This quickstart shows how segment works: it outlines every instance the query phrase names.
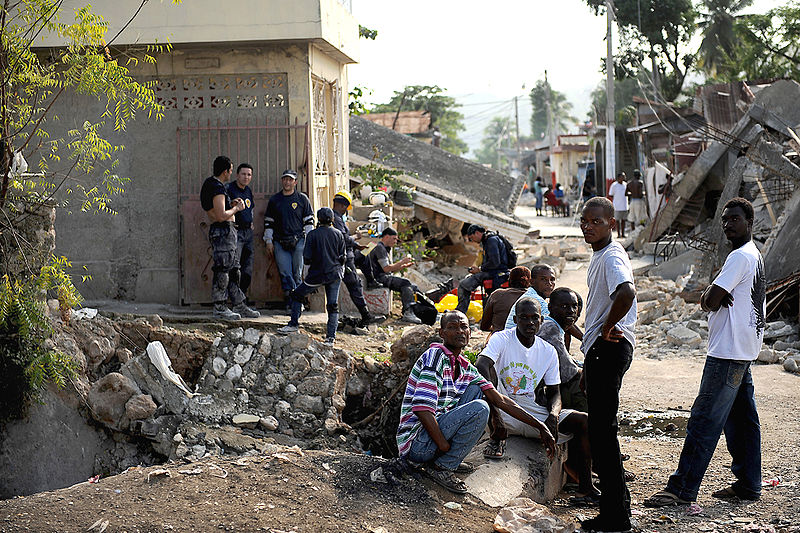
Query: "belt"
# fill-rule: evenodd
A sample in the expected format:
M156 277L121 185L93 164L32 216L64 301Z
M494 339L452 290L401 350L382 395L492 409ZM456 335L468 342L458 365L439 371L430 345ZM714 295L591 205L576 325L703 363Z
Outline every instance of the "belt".
M213 222L211 225L212 228L227 228L234 225L234 221L225 221L223 222Z

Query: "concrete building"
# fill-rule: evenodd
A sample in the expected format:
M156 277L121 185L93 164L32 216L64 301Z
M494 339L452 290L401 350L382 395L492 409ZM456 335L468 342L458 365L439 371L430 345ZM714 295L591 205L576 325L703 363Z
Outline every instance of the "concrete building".
M111 136L113 142L125 145L117 172L131 179L124 194L114 202L118 215L65 215L57 218L57 253L67 255L79 269L85 264L93 278L79 287L88 300L115 299L176 304L206 303L210 297L211 266L206 217L199 205L199 189L216 155L228 155L235 163L250 162L255 168L252 186L255 198L256 262L250 297L258 303L281 297L275 263L266 259L261 239L266 200L280 188L279 175L285 167L298 170L300 189L310 196L314 209L329 203L338 188L347 185L348 107L347 65L357 61L358 27L345 0L231 0L225 3L197 0L176 5L166 2L146 2L137 16L124 28L138 5L110 0L97 0L92 7L109 22L109 37L123 30L113 43L112 54L134 54L148 44L171 42L172 53L158 55L156 64L139 63L130 72L142 81L153 82L159 103L165 107L163 121L139 115L122 134ZM57 100L54 112L62 119L56 128L73 129L98 108L97 102L72 93ZM39 52L63 44L50 37L44 37ZM62 8L64 18L79 2L67 0Z
M592 153L587 134L572 134L570 135L558 135L556 145L552 147L552 152L550 156L550 164L553 171L556 183L560 183L566 191L575 183L578 174L579 162L592 158Z

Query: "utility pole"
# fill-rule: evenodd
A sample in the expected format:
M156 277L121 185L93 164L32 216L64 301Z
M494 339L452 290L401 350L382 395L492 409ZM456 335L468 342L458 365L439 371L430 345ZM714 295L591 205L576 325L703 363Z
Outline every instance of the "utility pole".
M554 142L554 130L552 106L552 99L551 88L547 79L547 72L545 69L546 108L547 112L548 129L549 151L551 174L549 178L552 183L553 162L552 158Z
M516 127L516 163L517 169L521 171L521 159L520 138L519 125L518 102L518 98L516 95L514 98L515 119Z
M615 112L614 89L613 41L613 23L615 19L613 0L605 0L607 11L607 33L606 37L607 43L606 69L607 73L606 87L607 91L606 122L606 137L605 170L604 177L606 180L615 178L616 174L616 168L615 153L616 149L615 136ZM606 185L603 182L604 194Z

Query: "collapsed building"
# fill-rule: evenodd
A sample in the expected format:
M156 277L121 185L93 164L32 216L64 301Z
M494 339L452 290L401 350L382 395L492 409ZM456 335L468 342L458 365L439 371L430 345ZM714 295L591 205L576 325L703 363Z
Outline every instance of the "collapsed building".
M767 302L768 318L782 314L797 317L800 274L797 252L800 193L797 186L800 181L800 141L795 132L800 124L800 109L796 106L800 93L800 83L788 80L778 80L773 83L760 85L756 91L744 91L729 114L739 118L729 131L715 126L709 117L699 121L693 114L682 117L675 115L692 133L710 141L685 170L671 172L658 190L649 190L648 194L655 197L657 207L649 223L634 239L633 245L636 250L667 260L677 267L672 271L677 275L692 272L683 294L686 299L696 301L701 287L705 287L731 250L722 233L720 219L725 202L740 195L751 201L756 209L752 235L764 258L768 285Z

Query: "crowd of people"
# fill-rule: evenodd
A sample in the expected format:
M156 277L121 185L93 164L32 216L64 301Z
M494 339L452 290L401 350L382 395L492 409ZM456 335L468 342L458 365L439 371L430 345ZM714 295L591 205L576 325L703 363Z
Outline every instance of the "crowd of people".
M625 221L641 223L644 190L638 174L628 184L621 173L606 197L589 197L583 204L579 222L585 240L593 250L587 273L588 292L585 303L576 290L558 285L555 272L548 265L517 266L513 248L505 238L474 223L463 231L466 239L481 246L482 259L458 285L458 306L439 317L440 343L433 343L413 364L401 406L397 440L400 462L408 470L419 470L452 492L463 493L468 490L457 474L471 473L475 467L463 460L488 429L489 436L482 453L489 459L503 458L508 434L538 439L551 457L559 441L571 434L568 468L578 483L577 503L597 505L598 516L582 521L582 531L631 531L630 494L626 485L634 476L623 468L617 422L620 388L634 357L637 308L635 282L628 254L612 233L624 238ZM766 285L763 260L752 240L753 208L749 201L737 197L723 206L722 227L733 248L719 273L703 293L700 305L709 313L708 354L697 399L693 404L679 463L663 489L643 502L652 508L694 502L719 438L725 433L735 483L711 495L723 499L758 500L761 491L760 430L750 367L761 349L766 319ZM357 267L369 282L400 293L406 323L419 323L413 307L419 289L399 273L415 263L409 255L393 262L391 251L399 242L396 229L384 229L376 246L364 257L358 234L350 234L344 219L353 202L348 191L337 192L330 207L319 208L314 219L309 199L297 189L297 174L288 169L281 177L282 190L271 197L266 210L264 238L268 253L274 254L291 321L279 333L297 332L305 297L316 288L324 288L328 317L325 342L334 343L338 321L338 292L343 280L365 324L382 319L368 312ZM211 222L209 232L213 258L212 297L215 317L232 320L260 315L245 303L253 271L252 166L242 162L232 183L233 162L222 155L214 161L214 175L204 181L200 200ZM479 327L490 334L474 365L464 355L473 331L465 313L474 291L487 283L490 291ZM572 337L581 342L582 363L569 355ZM583 331L576 325L582 311L585 315Z

